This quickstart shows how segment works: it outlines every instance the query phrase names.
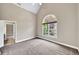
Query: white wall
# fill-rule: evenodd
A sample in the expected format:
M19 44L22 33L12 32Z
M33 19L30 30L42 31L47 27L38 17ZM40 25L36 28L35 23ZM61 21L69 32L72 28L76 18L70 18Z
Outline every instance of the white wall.
M5 3L4 4L0 4L0 18L1 20L5 20L16 21L17 25L17 40L16 41L18 42L23 40L23 39L27 40L28 39L34 38L35 37L35 33L36 29L35 31L36 25L36 15L30 12L29 12L26 10L16 6L17 5L12 4L8 3L10 4Z
M79 4L77 4L77 17L78 15L77 20L78 18L77 23L77 32L78 30L77 35L77 37L78 41L77 39L78 45L77 45L79 49Z
M77 47L77 5L72 3L67 4L69 3L59 3L61 4L57 3L58 4L54 3L49 3L51 4L47 3L49 4L43 4L42 7L39 12L37 16L38 21L37 25L38 23L37 28L37 35L40 37L46 38L43 36L42 35L42 30L41 29L43 28L41 28L43 17L48 14L52 14L56 15L56 16L58 20L58 30L57 28L58 32L58 38L57 39L49 38L47 37L48 40L55 41L66 44L68 45Z

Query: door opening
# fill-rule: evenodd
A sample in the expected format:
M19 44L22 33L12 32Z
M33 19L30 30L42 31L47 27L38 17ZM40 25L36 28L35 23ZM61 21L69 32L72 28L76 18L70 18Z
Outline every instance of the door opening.
M15 44L16 36L16 23L14 22L10 22L6 24L6 36L4 33L5 37L4 35L5 38L4 41L4 45L10 45Z

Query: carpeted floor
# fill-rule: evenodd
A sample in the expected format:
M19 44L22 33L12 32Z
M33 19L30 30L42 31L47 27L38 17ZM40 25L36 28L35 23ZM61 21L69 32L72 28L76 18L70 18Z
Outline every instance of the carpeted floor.
M4 55L77 55L77 52L73 49L61 46L54 43L49 42L44 40L38 39L34 39L32 40L26 41L19 43L9 46L4 46L6 47L1 48L3 56Z

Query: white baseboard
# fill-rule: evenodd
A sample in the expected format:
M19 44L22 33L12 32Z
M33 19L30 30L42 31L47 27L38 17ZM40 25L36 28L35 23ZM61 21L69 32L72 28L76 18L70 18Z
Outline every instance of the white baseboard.
M28 38L20 40L16 40L16 44L17 43L24 41L29 40L33 38L34 38L36 37L31 37L29 38Z
M56 43L60 45L66 46L71 48L76 49L79 51L78 47L67 44L59 42L54 40L50 40L41 36L37 36L37 37L42 38L49 41Z

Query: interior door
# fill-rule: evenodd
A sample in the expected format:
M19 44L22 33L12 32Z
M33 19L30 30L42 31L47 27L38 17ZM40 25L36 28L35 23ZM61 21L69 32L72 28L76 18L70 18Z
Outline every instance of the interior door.
M3 21L0 21L0 48L4 46L4 39L5 33L4 35L5 31L5 25Z

